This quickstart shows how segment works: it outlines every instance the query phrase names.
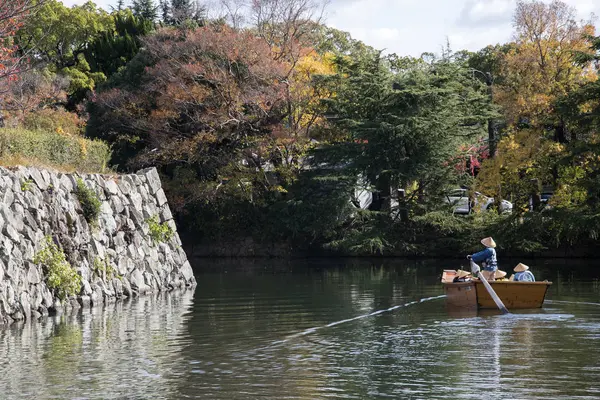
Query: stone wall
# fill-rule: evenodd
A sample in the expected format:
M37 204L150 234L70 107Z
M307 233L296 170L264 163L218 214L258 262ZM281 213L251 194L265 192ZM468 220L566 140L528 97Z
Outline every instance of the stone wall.
M65 174L42 169L21 167L10 169L0 167L0 324L7 324L17 320L34 320L49 313L61 311L65 308L88 307L114 301L119 298L195 285L192 269L183 250L157 171L153 168L122 176ZM47 266L35 264L34 259L43 247L48 237L63 250L67 260L82 278L79 294L60 300L55 289L48 287ZM79 179L94 191L101 202L100 212L96 222L88 223L75 190ZM173 235L163 242L151 239L148 221L152 218L171 227Z

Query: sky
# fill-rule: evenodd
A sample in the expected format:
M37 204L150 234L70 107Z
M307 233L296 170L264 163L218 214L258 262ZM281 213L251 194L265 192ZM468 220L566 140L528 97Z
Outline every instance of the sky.
M375 48L400 55L420 56L424 52L440 53L448 40L451 50L456 51L465 49L475 51L489 44L505 43L511 39L512 31L512 15L515 8L516 0L330 0L325 17L325 24L350 33L352 37L358 39ZM576 8L579 18L587 21L594 15L600 17L600 0L562 0L566 3ZM107 9L118 0L95 0L95 3ZM86 0L62 0L66 5L81 4ZM595 24L600 28L600 20L596 17Z

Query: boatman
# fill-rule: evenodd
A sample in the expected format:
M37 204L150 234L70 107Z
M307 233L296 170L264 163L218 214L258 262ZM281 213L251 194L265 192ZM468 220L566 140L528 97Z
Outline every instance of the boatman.
M481 275L488 281L495 281L495 273L498 268L495 247L497 246L492 237L487 237L483 239L482 238L481 243L487 248L473 255L469 255L466 257L474 262L483 262L483 271L481 271Z
M511 280L523 282L535 282L535 278L531 271L529 271L529 267L525 264L519 263L514 269L515 273L511 278Z

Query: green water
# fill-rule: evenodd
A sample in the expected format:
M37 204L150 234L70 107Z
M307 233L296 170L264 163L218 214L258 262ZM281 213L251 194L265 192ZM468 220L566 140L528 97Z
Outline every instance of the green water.
M600 399L600 295L598 262L527 261L537 278L554 281L543 308L503 316L496 312L461 314L447 314L439 280L442 268L459 267L460 261L431 261L330 259L293 261L269 260L232 261L202 260L196 264L198 285L195 290L149 297L49 319L44 322L0 330L0 399L390 399Z

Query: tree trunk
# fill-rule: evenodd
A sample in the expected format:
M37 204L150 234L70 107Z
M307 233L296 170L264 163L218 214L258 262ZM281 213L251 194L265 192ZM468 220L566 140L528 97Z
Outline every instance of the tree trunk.
M532 210L535 211L539 211L541 208L541 202L540 183L538 179L531 179L531 194Z
M497 140L495 128L493 119L489 117L488 122L488 137L489 157L492 158L496 157ZM490 103L493 104L493 78L489 71L486 75L486 84L488 88Z
M554 140L559 143L563 144L568 142L566 136L567 132L565 124L561 121L558 125L555 126Z
M399 218L401 222L406 222L409 220L408 207L407 209L405 189L398 189L397 192L399 211Z
M372 203L369 209L375 211L389 211L391 207L391 199L390 178L388 174L382 174L376 179L375 184L375 188L376 190L373 194L373 198Z

